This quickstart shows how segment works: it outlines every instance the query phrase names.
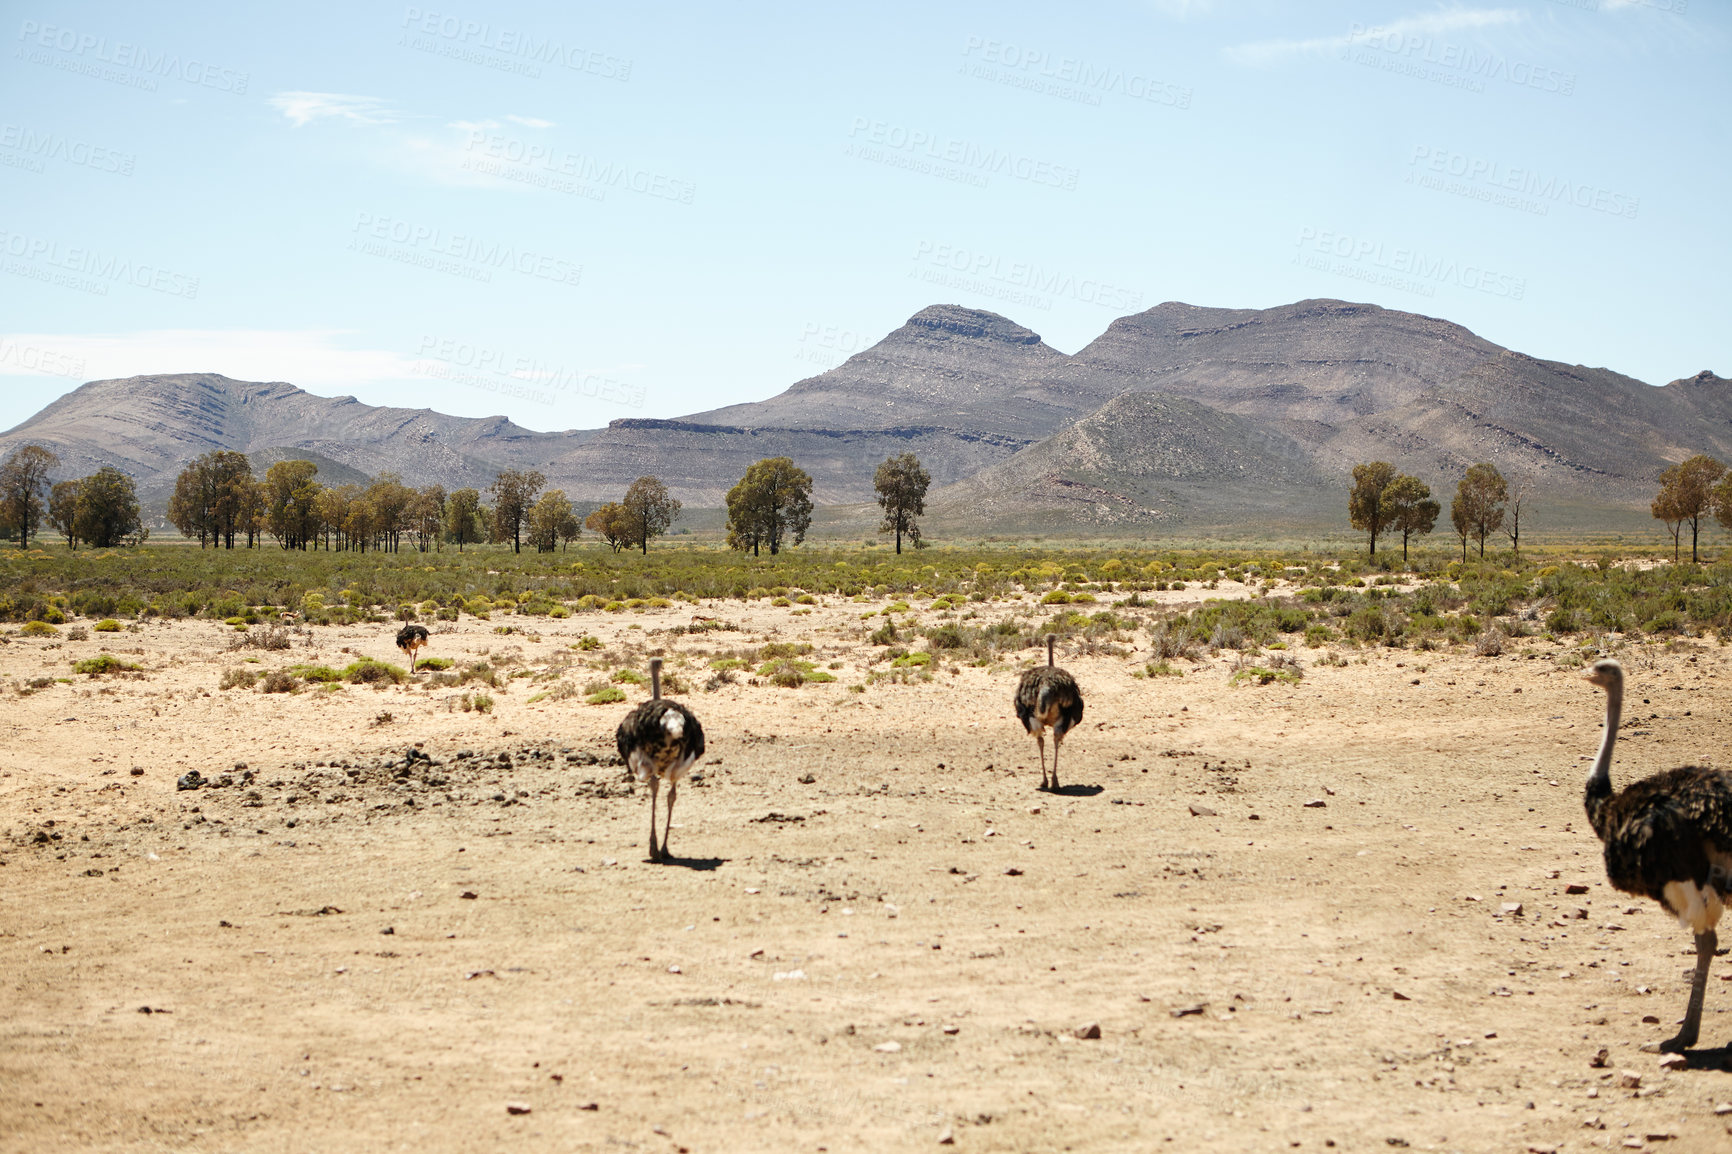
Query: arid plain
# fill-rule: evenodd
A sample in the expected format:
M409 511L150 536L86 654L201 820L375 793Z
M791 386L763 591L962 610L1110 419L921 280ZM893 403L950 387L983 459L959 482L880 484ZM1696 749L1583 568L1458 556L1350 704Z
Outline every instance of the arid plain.
M1581 780L1599 739L1604 699L1579 677L1577 649L1526 637L1495 658L1454 650L1296 649L1302 681L1231 684L1231 654L1175 663L1184 676L1145 677L1147 634L1059 649L1087 696L1086 718L1064 745L1061 794L1039 793L1036 750L1010 710L1017 668L932 664L930 680L861 682L885 665L861 614L885 606L836 600L806 613L720 601L696 609L734 628L677 634L693 607L581 615L501 636L491 621L438 622L427 656L490 664L502 679L489 714L457 707L477 686L308 687L295 694L218 688L226 669L399 657L386 624L296 631L291 651L230 651L234 630L214 621L155 623L84 639L7 637L0 654L7 712L0 734L0 1146L10 1150L415 1150L872 1151L953 1146L982 1151L1724 1149L1732 1090L1732 965L1719 961L1690 1066L1668 1071L1650 1051L1683 1012L1690 937L1652 903L1611 892L1581 806ZM645 862L648 796L621 776L612 731L631 704L533 696L662 653L709 736L701 777L680 792L668 866ZM1718 763L1732 713L1732 666L1713 642L1621 646L1632 684L1614 782L1680 763ZM807 642L838 680L791 689L739 679L704 692L712 661L779 641ZM108 650L139 672L74 677L71 663ZM226 786L177 790L189 770Z

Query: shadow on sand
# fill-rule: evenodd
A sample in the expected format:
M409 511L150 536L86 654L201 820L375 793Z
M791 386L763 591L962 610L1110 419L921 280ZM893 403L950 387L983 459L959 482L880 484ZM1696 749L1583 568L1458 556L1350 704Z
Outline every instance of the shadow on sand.
M1055 789L1049 789L1045 791L1058 796L1077 797L1091 797L1096 796L1104 792L1104 787L1097 785L1089 785L1073 784L1071 785L1062 785Z
M683 858L676 856L671 856L659 862L646 858L643 863L685 868L690 870L706 872L716 870L730 859L714 858Z

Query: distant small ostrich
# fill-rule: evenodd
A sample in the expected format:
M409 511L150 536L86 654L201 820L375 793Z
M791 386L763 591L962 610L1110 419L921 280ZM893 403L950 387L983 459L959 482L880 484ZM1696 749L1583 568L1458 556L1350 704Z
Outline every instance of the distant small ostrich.
M692 712L680 703L661 698L661 658L650 659L652 699L634 708L618 726L616 737L618 751L639 782L649 782L651 793L650 860L668 861L667 838L679 782L706 749L702 726ZM666 780L669 794L660 844L656 835L656 806L661 781Z
M1075 679L1070 674L1054 665L1054 634L1046 637L1047 666L1030 669L1022 674L1015 697L1016 716L1039 744L1042 766L1041 789L1055 791L1059 788L1057 764L1060 745L1065 734L1082 720L1084 707L1083 699ZM1049 787L1045 759L1045 729L1050 726L1054 737L1053 764Z
M1621 711L1625 675L1618 661L1601 660L1590 669L1587 679L1607 692L1606 728L1600 749L1587 780L1584 801L1590 823L1603 843L1608 880L1618 891L1653 898L1695 934L1696 966L1683 1026L1676 1036L1660 1044L1662 1052L1680 1052L1694 1045L1698 1038L1707 976L1717 944L1716 927L1732 889L1732 773L1698 766L1677 767L1638 781L1614 794L1609 772Z
M403 627L396 636L396 645L411 659L411 674L415 672L417 661L417 651L428 644L430 635L426 628L417 624L408 624Z

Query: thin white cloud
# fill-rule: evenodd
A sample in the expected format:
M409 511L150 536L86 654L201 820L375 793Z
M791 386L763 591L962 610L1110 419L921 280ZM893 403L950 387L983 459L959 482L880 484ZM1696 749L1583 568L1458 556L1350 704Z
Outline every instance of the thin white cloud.
M397 123L399 114L384 102L372 97L333 93L290 91L272 95L268 102L282 113L298 128L315 120L331 118L348 120L357 124L380 125Z
M412 356L388 350L342 347L342 330L152 330L130 333L94 334L35 333L6 335L0 343L21 348L52 350L58 357L45 372L21 361L0 364L0 373L65 376L63 368L68 359L82 364L81 380L97 380L155 374L210 372L248 381L287 381L314 391L335 389L341 392L360 382L417 379Z
M1152 7L1163 15L1180 20L1193 16L1206 15L1214 7L1214 0L1150 0Z
M527 127L541 129L555 127L555 122L535 117L522 116L514 114L507 114L505 119L514 123Z
M1509 8L1489 9L1449 8L1426 14L1398 19L1385 24L1364 26L1357 34L1358 40L1372 34L1382 38L1398 38L1504 26L1520 23L1521 12ZM1324 37L1256 42L1228 47L1225 51L1227 58L1242 65L1259 66L1290 58L1336 51L1355 42L1356 33L1352 31L1345 34Z

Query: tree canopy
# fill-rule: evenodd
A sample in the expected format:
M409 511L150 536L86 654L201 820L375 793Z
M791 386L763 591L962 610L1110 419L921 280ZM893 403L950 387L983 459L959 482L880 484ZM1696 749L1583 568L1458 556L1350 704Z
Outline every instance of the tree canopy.
M40 524L45 510L43 498L47 491L50 471L60 462L58 456L42 446L31 444L17 449L0 466L0 504L6 524L18 531L21 547L28 548L31 536Z
M1355 466L1352 472L1353 484L1349 499L1350 522L1354 528L1369 533L1369 554L1374 557L1378 536L1390 526L1390 515L1384 506L1384 492L1397 476L1395 468L1390 462L1377 461Z
M1692 537L1692 563L1698 562L1698 544L1701 518L1715 506L1716 484L1726 472L1725 466L1713 457L1697 454L1663 471L1660 477L1660 489L1651 505L1652 516L1665 522L1674 540L1674 561L1678 560L1680 535L1683 525L1689 524Z
M924 514L924 498L930 483L930 476L912 451L888 458L878 466L873 480L878 502L884 510L884 517L879 528L879 533L895 533L896 553L902 552L902 540L905 535L918 546L922 537L917 519Z
M666 532L680 511L681 503L671 495L664 483L654 475L645 475L633 482L619 505L628 537L646 555L649 540Z
M1477 537L1480 558L1484 557L1485 538L1500 528L1504 520L1507 489L1505 478L1491 463L1479 463L1470 467L1459 484L1451 506L1452 523L1461 539L1465 561L1468 538Z
M756 556L761 548L767 546L773 556L779 552L784 543L801 544L810 523L812 512L812 478L786 457L762 459L750 466L742 479L727 494L727 539L730 547L750 551Z

